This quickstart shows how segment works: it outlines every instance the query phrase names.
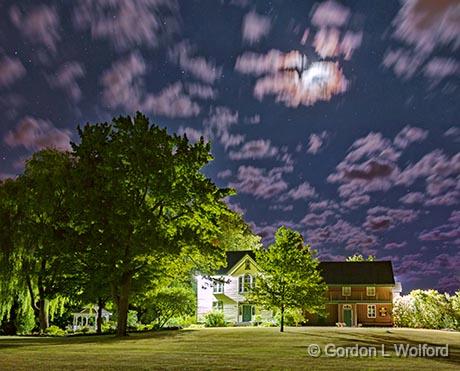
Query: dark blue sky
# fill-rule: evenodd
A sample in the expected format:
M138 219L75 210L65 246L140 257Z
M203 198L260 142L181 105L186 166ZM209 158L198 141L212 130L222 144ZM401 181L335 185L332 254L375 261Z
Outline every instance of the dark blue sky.
M67 149L69 140L77 140L75 128L79 124L108 120L115 115L143 111L157 124L188 135L193 140L202 135L212 141L215 159L204 171L221 186L232 185L239 193L229 201L268 243L281 223L298 229L319 252L321 259L342 259L354 253L373 254L380 259L391 259L404 289L433 287L451 292L459 288L460 246L460 99L459 88L460 62L460 4L455 0L357 1L337 2L220 0L199 1L147 0L80 0L76 1L0 1L0 109L3 119L0 128L0 178L14 176L22 172L24 160L34 151L50 146Z

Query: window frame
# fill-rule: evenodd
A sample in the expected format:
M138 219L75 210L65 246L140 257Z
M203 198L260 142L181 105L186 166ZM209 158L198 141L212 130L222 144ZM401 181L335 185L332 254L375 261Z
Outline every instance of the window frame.
M224 282L223 282L219 280L213 280L213 294L223 294L225 289L224 286Z
M351 292L352 290L351 286L342 286L342 296L351 296Z
M212 302L212 310L215 311L223 312L223 301L221 300L216 300Z
M368 296L375 297L376 295L376 287L374 286L367 286L366 289L366 296Z
M377 310L376 305L374 304L368 304L367 307L367 318L376 318Z
M248 273L239 276L238 279L238 293L240 293L240 294L249 292L252 289L254 280L252 275Z

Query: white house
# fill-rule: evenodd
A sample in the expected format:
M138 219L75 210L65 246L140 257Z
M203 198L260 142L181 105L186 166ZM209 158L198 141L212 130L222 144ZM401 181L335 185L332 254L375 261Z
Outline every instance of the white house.
M255 283L257 276L260 271L255 261L255 254L251 251L230 251L226 253L227 257L227 265L211 277L197 276L197 322L204 322L204 318L207 313L213 311L222 311L227 322L238 324L249 324L256 321L267 321L272 319L273 315L272 311L261 308L246 300L245 295Z

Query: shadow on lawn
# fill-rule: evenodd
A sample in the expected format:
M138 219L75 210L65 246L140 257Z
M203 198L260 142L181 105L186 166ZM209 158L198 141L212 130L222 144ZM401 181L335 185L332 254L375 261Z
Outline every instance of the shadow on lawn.
M361 332L349 332L343 333L335 332L334 335L322 335L317 333L301 332L293 331L290 333L300 334L305 336L322 338L321 343L331 343L341 347L351 347L356 345L363 346L373 346L378 349L384 345L385 352L389 352L393 357L397 357L395 351L394 344L399 344L415 346L426 344L428 346L443 346L444 344L429 342L431 341L416 341L407 337L391 332L391 330L387 330L385 334L376 335L372 334L365 334ZM460 347L449 344L449 357L425 357L427 358L456 365L460 365ZM303 346L300 345L295 347L307 349L309 344Z
M175 330L153 331L130 333L125 337L118 337L114 335L71 335L59 337L33 336L0 337L0 349L27 347L53 346L72 345L95 344L112 344L136 340L158 339L173 338L184 336L191 332L196 331L191 329L185 330Z

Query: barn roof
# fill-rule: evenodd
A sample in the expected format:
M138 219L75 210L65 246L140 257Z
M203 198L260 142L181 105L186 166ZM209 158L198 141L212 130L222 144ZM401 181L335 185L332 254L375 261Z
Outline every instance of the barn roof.
M386 284L395 285L393 270L391 261L374 261L352 262L334 262L326 261L324 262L320 262L319 267L322 276L326 284L330 285L335 284L372 284L379 285Z
M344 285L348 284L353 285L365 284L384 285L394 285L395 283L392 265L391 261L378 261L346 262L324 261L319 263L319 269L326 284L331 285ZM254 251L249 250L242 251L230 251L226 252L227 262L226 266L218 270L215 274L223 275L230 271L245 255L249 255L254 260L256 260Z

